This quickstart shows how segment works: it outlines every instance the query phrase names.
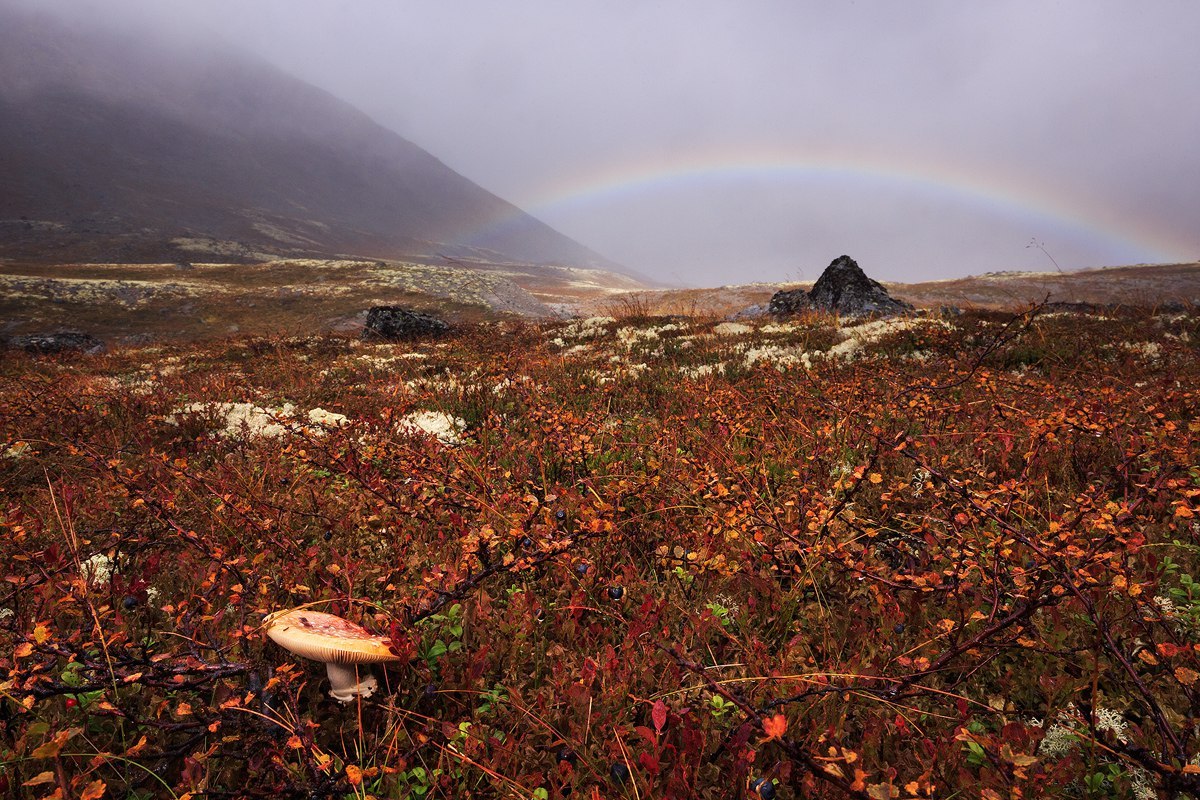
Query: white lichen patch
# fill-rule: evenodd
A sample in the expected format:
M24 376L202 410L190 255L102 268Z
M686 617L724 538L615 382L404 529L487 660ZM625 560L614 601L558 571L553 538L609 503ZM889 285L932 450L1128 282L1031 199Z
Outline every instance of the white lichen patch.
M0 455L4 458L18 460L26 457L32 454L33 450L31 446L26 442L22 441L18 441L6 447Z
M787 334L802 329L802 326L791 324L769 323L760 327L759 331L764 334Z
M717 336L737 336L749 334L755 331L753 327L742 323L730 322L725 322L717 325L712 329L712 333Z
M829 356L850 359L867 344L877 342L891 334L918 329L939 327L952 330L953 326L944 320L928 318L910 317L898 317L871 321L857 325L839 328L838 333L845 338L826 351Z
M688 367L689 366L680 367L680 374L686 377L694 379L709 376L715 374L724 374L727 366L723 363L717 363L715 364L706 364Z
M398 432L405 435L427 435L435 437L445 445L456 445L462 442L461 434L466 429L466 422L462 419L442 412L426 411L420 411L408 415L400 420L397 427Z
M604 316L597 316L573 321L563 328L551 332L558 334L549 338L550 343L561 348L570 347L572 342L594 339L606 335L608 327L617 321L612 317Z
M682 326L675 324L665 324L659 326L644 328L631 326L620 328L617 332L617 339L629 349L641 342L654 341L659 339L663 333L683 330Z
M307 414L308 419L310 423L324 428L335 428L344 426L349 423L349 418L344 415L318 407L310 410Z
M92 586L108 584L116 567L114 560L106 554L98 553L80 563L80 572L85 581Z
M1141 358L1152 363L1157 362L1161 356L1161 345L1156 342L1147 341L1143 342L1126 342L1119 344L1120 348Z
M292 404L285 404L279 408L267 408L247 402L223 402L213 403L196 402L187 405L172 413L166 420L177 425L183 416L201 414L210 414L216 417L220 426L217 430L218 434L226 438L233 438L242 436L253 437L280 437L289 430L289 423L294 420L296 409Z
M747 367L753 366L760 361L772 364L780 371L785 371L790 368L800 366L806 369L811 369L813 357L821 354L807 352L803 348L774 345L766 345L762 347L749 349L744 353L744 362Z

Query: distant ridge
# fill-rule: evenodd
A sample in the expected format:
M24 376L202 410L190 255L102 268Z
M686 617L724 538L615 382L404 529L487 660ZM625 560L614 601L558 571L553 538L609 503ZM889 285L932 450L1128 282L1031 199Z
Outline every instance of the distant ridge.
M134 34L86 31L49 14L7 7L0 1L0 258L46 261L260 260L263 256L341 254L385 258L449 256L483 262L549 264L610 269L619 267L459 175L427 152L333 96L240 52L139 40ZM503 235L486 233L496 220L508 220Z

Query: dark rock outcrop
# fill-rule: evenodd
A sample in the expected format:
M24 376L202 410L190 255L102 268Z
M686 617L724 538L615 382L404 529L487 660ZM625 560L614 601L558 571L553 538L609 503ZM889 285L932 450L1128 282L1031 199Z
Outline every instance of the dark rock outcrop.
M778 316L786 316L800 313L813 307L808 294L803 288L795 290L784 290L777 292L771 297L768 308L769 313Z
M809 309L818 309L851 316L872 314L887 316L910 311L914 308L906 302L892 298L881 284L867 276L853 259L844 255L833 261L824 271L809 292L799 289L775 292L770 301L769 312L774 315L781 316L793 315Z
M32 334L13 336L7 341L10 347L38 354L55 354L73 352L91 355L103 352L106 344L101 340L89 334L76 331L59 331L52 333Z
M843 255L836 259L826 268L809 293L809 299L814 307L847 315L862 315L869 314L892 315L910 311L914 308L906 302L892 298L880 283L866 276L857 263L848 256Z
M365 340L375 338L394 340L440 337L450 331L450 324L432 315L398 306L377 306L369 309L361 338Z

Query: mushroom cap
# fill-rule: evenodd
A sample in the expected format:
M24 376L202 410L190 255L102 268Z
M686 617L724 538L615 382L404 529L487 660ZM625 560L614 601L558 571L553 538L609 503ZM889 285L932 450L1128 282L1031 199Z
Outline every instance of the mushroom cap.
M401 660L391 649L389 639L374 635L362 627L335 615L300 608L272 613L264 622L266 633L276 643L295 654L318 661L340 664L359 664Z

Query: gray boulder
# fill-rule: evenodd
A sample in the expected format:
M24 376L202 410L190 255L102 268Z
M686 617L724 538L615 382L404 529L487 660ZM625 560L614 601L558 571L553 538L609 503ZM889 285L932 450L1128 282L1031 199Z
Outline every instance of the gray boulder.
M375 338L397 340L440 337L448 333L451 327L447 322L429 314L398 306L377 306L369 309L361 338L365 340Z
M884 287L876 281L867 277L857 263L847 255L841 255L827 267L808 294L808 298L814 307L845 315L894 315L913 310L912 306L906 302L892 298Z

